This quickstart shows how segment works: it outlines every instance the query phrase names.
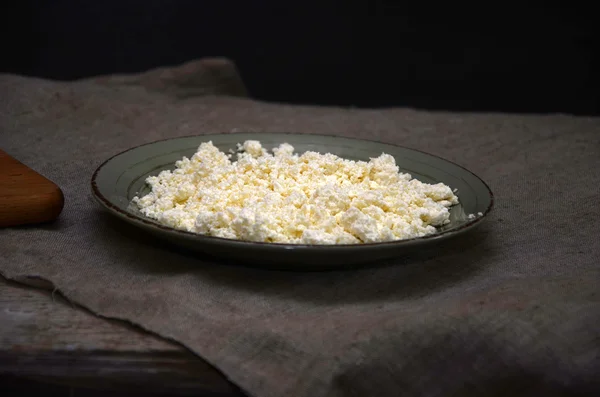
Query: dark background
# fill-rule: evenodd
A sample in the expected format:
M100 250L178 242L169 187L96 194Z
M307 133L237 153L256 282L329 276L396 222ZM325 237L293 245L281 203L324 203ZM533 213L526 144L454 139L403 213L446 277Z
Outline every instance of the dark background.
M124 0L86 1L66 0L44 1L25 0L2 5L2 56L0 71L64 80L110 73L138 72L159 66L174 65L205 56L226 56L235 61L252 96L270 101L365 107L400 106L455 110L600 114L598 87L597 24L593 2L586 8L553 4L542 6L504 6L500 3L460 8L446 2L354 1L306 1L302 2L226 0Z

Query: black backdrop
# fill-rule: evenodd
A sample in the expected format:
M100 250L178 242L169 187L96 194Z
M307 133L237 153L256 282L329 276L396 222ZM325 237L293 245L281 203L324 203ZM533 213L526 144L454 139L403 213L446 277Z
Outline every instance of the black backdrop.
M364 107L401 106L457 110L482 110L524 112L560 112L598 115L598 60L593 2L588 9L552 5L514 7L495 5L459 9L455 6L378 0L370 1L318 1L291 2L268 0L193 0L107 0L103 1L67 0L42 1L25 0L5 3L2 15L2 57L0 71L65 80L101 74L143 71L157 66L174 65L204 56L227 56L235 61L252 95L263 100Z

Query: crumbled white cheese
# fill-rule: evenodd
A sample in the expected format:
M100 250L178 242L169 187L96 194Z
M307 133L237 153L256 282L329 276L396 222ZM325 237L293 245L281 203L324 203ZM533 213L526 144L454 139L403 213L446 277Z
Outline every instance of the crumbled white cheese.
M135 197L132 202L144 215L170 227L196 233L232 239L265 242L303 244L351 244L390 241L430 235L436 231L435 227L449 223L449 207L459 202L451 188L443 184L425 184L404 173L400 173L392 156L384 154L367 162L346 160L332 154L321 154L310 151L297 155L292 146L285 143L273 149L273 154L268 153L258 141L247 141L238 146L237 161L233 161L210 142L201 144L193 156L176 162L176 169L146 178L152 192L142 197Z
M483 215L483 213L482 212L478 212L475 216L475 214L469 214L467 215L467 219L471 220L476 218L478 217L482 217Z

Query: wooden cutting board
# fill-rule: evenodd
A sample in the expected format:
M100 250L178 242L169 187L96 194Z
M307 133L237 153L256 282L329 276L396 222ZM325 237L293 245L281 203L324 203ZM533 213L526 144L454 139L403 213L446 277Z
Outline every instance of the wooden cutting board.
M64 207L64 197L60 188L49 180L4 152L0 149L0 227L40 223L52 221L58 217Z

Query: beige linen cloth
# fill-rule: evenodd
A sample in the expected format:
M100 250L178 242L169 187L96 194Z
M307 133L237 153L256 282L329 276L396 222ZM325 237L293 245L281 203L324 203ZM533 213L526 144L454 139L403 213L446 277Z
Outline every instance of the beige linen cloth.
M8 75L0 76L0 148L59 184L67 200L60 220L51 224L0 230L0 273L10 279L33 275L51 281L66 297L103 316L124 319L184 345L217 368L250 395L258 397L421 396L584 396L599 392L600 354L600 119L562 115L471 114L403 109L366 110L270 104L244 98L245 90L230 62L211 59L133 76L111 76L69 83ZM90 177L101 162L120 151L155 140L186 135L237 131L321 133L378 140L421 150L449 159L475 172L489 184L497 197L494 211L480 229L435 251L424 252L391 266L330 273L298 273L258 270L217 263L205 257L183 254L112 218L96 204L90 193Z

